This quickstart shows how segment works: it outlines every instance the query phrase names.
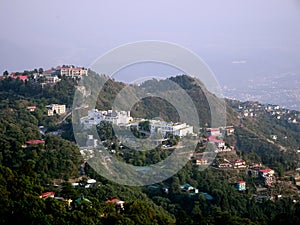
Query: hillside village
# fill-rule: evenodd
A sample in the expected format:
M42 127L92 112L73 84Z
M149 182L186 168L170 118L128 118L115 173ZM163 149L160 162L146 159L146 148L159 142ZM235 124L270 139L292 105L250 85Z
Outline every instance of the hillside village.
M147 121L149 122L149 127L148 131L150 135L155 133L159 133L163 136L165 136L167 132L172 133L172 135L177 135L181 137L194 134L193 127L185 123L175 122L177 123L171 122L167 122L159 120L155 120L153 119L149 120L142 118L134 118L130 116L130 112L110 110L104 111L99 111L96 109L88 111L88 117L82 117L80 120L86 130L92 126L98 125L102 121L107 121L118 126L127 127L134 127L140 131L141 131L140 123Z
M88 111L87 115L79 119L84 131L88 131L92 127L97 126L103 121L128 129L132 129L145 135L161 134L161 139L158 145L160 150L172 153L179 143L181 138L192 138L198 141L198 145L190 159L189 164L200 170L207 168L218 173L225 173L224 182L234 187L237 193L245 195L251 190L253 194L249 197L261 201L265 199L274 201L284 197L291 198L295 204L300 200L300 166L286 175L280 177L278 171L263 164L262 162L247 158L241 153L244 149L238 149L232 140L236 138L236 129L243 127L245 119L263 117L267 115L274 120L281 121L294 125L299 124L299 112L284 109L278 106L261 104L254 102L231 102L231 106L237 111L240 124L214 128L208 127L203 127L199 130L195 130L194 127L184 122L167 122L159 120L132 117L130 111L99 110L95 109ZM105 149L109 151L103 155L108 157L123 156L130 151L123 142L115 144L110 140L99 140L91 134L86 134L86 146L80 146L80 152L84 160L78 167L78 178L72 180L71 187L77 190L93 190L101 188L101 183L92 177L86 175L87 161L96 156L99 151L100 141L105 144ZM87 69L73 66L59 66L48 70L41 70L30 72L5 74L1 79L18 79L23 82L33 81L42 85L57 85L63 77L79 80L83 76L87 76ZM83 207L92 206L93 201L83 196L76 198L64 198L56 194L56 191L48 191L41 193L40 199L52 198L65 203L70 210ZM204 191L192 183L180 183L179 189L181 194L186 194L192 199L202 196L208 201L214 201L214 194ZM67 104L58 104L54 102L44 107L47 118L57 117L58 121L62 121L71 115L71 111L67 108ZM26 140L22 145L23 149L29 150L38 148L41 152L45 151L47 144L43 138ZM150 192L168 194L171 188L167 183L163 182L159 184L154 184L147 187ZM105 203L111 203L119 210L123 210L124 201L112 195ZM34 114L38 108L36 105L29 105L25 107L29 112ZM275 143L279 137L276 133L271 133L268 139ZM50 189L62 187L62 181L57 180ZM51 135L61 135L59 131L52 128ZM40 126L40 132L45 135L46 127ZM177 141L169 142L175 136Z
M57 66L50 69L45 70L42 68L32 70L32 71L14 72L9 73L8 71L4 71L2 76L0 76L0 80L11 79L19 80L25 83L28 82L32 82L41 85L43 88L45 85L49 85L53 86L61 81L62 77L70 78L76 80L80 80L84 76L88 76L88 69L83 67L79 67L72 65L63 65L61 66ZM60 115L65 115L70 112L66 104L58 104L54 102L51 104L46 106L47 114L49 116ZM30 105L26 107L30 112L34 112L38 108L34 105Z
M166 134L169 133L182 137L189 135L196 136L199 138L199 147L191 157L191 162L198 167L209 167L219 170L230 171L234 171L237 173L243 173L255 180L254 186L255 184L257 191L256 199L267 198L271 199L283 195L280 193L274 196L275 191L271 194L275 186L283 185L285 181L280 181L276 175L276 171L256 161L247 162L237 154L235 147L226 143L226 137L233 137L235 134L235 130L234 126L221 127L217 128L203 128L198 132L194 132L192 127L184 123L169 123L153 120L149 120L149 133L155 133L160 132L166 138ZM130 112L121 111L121 112L109 110L105 111L92 110L88 112L88 116L81 118L81 122L84 126L87 129L94 125L98 125L102 121L108 121L118 126L129 127L133 126L141 131L140 123L148 120L144 119L138 119L130 117ZM87 160L95 156L94 151L97 151L98 142L92 135L88 135L86 147L81 147L81 153ZM239 191L247 191L247 182L239 179L237 175L235 180L234 176L227 181L235 183L236 189ZM193 195L198 194L198 190L189 184L183 184L182 191L190 193ZM218 155L216 158L209 158L209 154L203 152L208 148ZM164 186L160 187L156 185L149 188L153 190L162 188L163 191L167 191L168 187ZM116 150L112 148L110 151L111 154L116 154ZM161 143L162 147L167 146L163 143L168 139L164 139ZM168 145L169 149L176 148L176 146ZM119 149L120 152L124 152L122 145L120 142L121 149ZM295 176L295 182L298 176Z
M79 79L84 76L88 76L88 71L86 68L82 67L77 67L73 65L61 65L63 66L58 66L54 68L44 70L43 68L35 69L31 71L15 72L13 72L9 73L8 71L4 71L2 77L1 75L1 79L5 79L10 78L15 79L19 79L24 82L31 80L40 83L41 85L45 85L48 84L53 85L61 81L62 76L70 77L74 79Z
M228 100L230 106L234 108L239 114L239 118L241 119L241 124L244 117L245 118L255 118L260 117L265 115L269 115L272 118L281 121L285 121L289 123L295 124L299 123L300 119L300 113L294 110L290 110L285 108L283 108L278 105L266 104L262 104L258 102L254 102L250 101L246 102L237 102L233 100Z
M270 186L275 182L274 175L274 170L264 167L261 163L255 162L248 163L236 154L235 146L229 146L225 141L226 137L234 135L235 131L233 126L214 128L203 128L200 132L194 131L193 127L185 123L180 123L166 122L158 120L149 120L141 118L135 118L131 117L130 112L109 110L103 111L95 109L88 111L88 116L80 118L80 121L86 130L94 126L100 124L101 121L107 121L118 126L127 127L134 127L141 132L146 132L141 129L140 123L149 121L149 134L160 133L164 139L167 133L181 137L189 135L196 136L200 136L199 143L203 150L208 146L212 147L214 152L219 155L213 162L209 159L206 159L201 152L196 151L191 160L197 166L212 165L210 166L220 169L235 169L248 171L249 174L262 177L265 186ZM88 76L88 70L83 67L78 67L71 65L64 65L45 70L41 68L32 71L16 72L9 73L5 71L0 79L19 79L23 82L32 81L45 85L54 85L61 81L61 77L68 77L79 80L84 76ZM239 114L240 126L243 126L243 118L260 117L266 114L277 120L283 120L293 124L297 124L300 116L298 112L282 108L277 105L267 105L256 102L244 102L244 103L228 100L230 104ZM86 142L88 147L81 147L80 153L87 159L94 156L93 150L98 144L96 139L92 135L88 135ZM66 105L54 103L46 106L48 116L58 115L59 116L64 116L68 113ZM34 112L37 106L26 106L30 112ZM276 142L278 136L272 133L269 138ZM110 153L116 153L113 148ZM266 174L262 171L268 171L272 171ZM27 144L31 141L30 139Z

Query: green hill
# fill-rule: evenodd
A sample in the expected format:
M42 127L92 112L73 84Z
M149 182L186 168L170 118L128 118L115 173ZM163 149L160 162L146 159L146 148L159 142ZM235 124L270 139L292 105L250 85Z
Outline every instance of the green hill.
M160 117L166 121L182 121L174 105L163 98L148 93L158 93L176 101L181 101L179 87L192 99L199 121L198 127L213 127L211 111L225 113L226 124L219 120L216 124L229 125L234 127L235 131L233 135L224 137L227 146L235 146L236 152L220 154L219 158L232 157L243 159L248 163L259 162L265 167L274 169L277 181L273 187L264 187L259 177L249 176L247 169L222 169L214 166L201 171L191 160L176 174L163 182L143 187L135 187L123 186L106 179L95 172L83 159L74 141L71 118L62 121L63 116L56 115L52 117L47 116L46 105L54 103L66 104L70 108L73 102L73 97L79 81L64 76L58 84L42 86L32 80L24 83L17 79L0 79L0 179L1 207L0 224L182 224L281 224L287 222L297 225L300 221L300 196L293 179L299 160L297 153L300 145L300 133L299 123L294 122L298 112L264 106L258 103L246 103L218 98L207 90L201 82L185 75L173 77L166 80L149 80L137 86L125 84L102 76L102 80L94 79L98 75L89 70L89 81L95 89L104 84L103 88L96 98L87 99L96 102L97 109L106 110L111 109L119 92L125 88L130 98L120 97L120 101L130 104L133 90L138 90L143 98L132 104L131 113L133 117L151 118ZM168 149L157 148L148 152L131 152L130 148L121 152L111 130L104 139L109 139L111 147L117 151L110 156L135 165L141 165L158 162L169 155ZM106 201L114 196L124 201L124 210ZM247 182L247 189L241 192L236 189L235 183L241 179ZM40 199L39 194L45 192L54 191L57 198ZM194 193L181 189L182 184L188 184L200 191ZM97 181L96 185L86 188L87 182L91 177ZM27 142L35 139L43 141L36 145L31 145ZM182 111L192 109L182 101ZM74 200L79 198L88 199L81 205ZM26 107L36 105L36 111L30 112ZM203 133L199 140L199 149L201 149L201 141L206 137ZM61 199L72 199L73 203L69 205ZM71 182L77 182L78 186L72 188ZM111 129L110 124L105 124L107 129ZM256 116L244 116L252 113ZM205 196L212 196L208 200Z

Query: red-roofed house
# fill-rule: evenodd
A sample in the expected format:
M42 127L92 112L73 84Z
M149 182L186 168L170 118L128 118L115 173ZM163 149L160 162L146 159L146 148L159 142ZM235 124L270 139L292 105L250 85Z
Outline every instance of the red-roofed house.
M269 176L273 176L274 174L274 170L270 169L266 169L264 170L259 170L259 174L263 177Z
M220 129L218 128L207 128L206 131L207 135L210 136L220 136L221 134Z
M123 204L126 203L124 201L117 199L119 198L113 197L109 199L105 202L108 203L112 203L116 206L120 206L123 210L124 208Z
M224 148L225 147L225 143L224 140L217 139L215 136L209 136L207 139L208 142L212 142L215 143L218 148Z
M28 76L22 75L18 76L9 76L14 79L20 78L19 79L24 82L27 80L28 80Z
M45 70L43 73L44 76L52 76L55 72L55 70L51 69L47 69L49 70Z
M45 143L45 141L43 140L30 140L25 143L28 145L44 145Z
M29 112L34 112L36 108L36 106L27 106L27 110L31 111Z
M41 194L40 197L41 198L45 199L49 197L53 197L52 198L55 196L55 192L45 192Z

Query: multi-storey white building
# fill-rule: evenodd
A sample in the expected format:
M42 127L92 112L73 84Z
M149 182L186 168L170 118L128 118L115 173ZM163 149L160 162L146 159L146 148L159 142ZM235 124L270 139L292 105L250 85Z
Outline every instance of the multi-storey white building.
M180 136L181 137L185 136L188 134L193 134L193 127L184 123L168 123L163 121L157 120L150 120L150 133L161 133L162 135L166 135L167 133L171 133L171 134Z
M147 121L144 119L137 119L136 118L134 122L133 119L130 115L130 111L115 111L111 110L105 111L99 111L95 109L88 111L88 116L81 118L81 122L87 129L94 125L98 125L102 121L107 121L111 122L116 125L121 126L134 126L139 127L139 122ZM150 133L153 134L158 133L164 136L168 133L182 137L189 134L193 134L193 127L185 123L176 123L168 122L157 120L149 120L150 128Z
M121 125L128 125L132 119L132 118L130 115L130 111L115 111L111 110L105 111L99 111L96 109L88 111L88 116L83 118L81 118L81 123L84 124L85 128L90 128L91 126L99 124L102 121L108 121L114 123L112 124Z
M57 78L59 77L55 75L46 75L44 76L45 78L46 83L50 84L54 84L60 81L62 79Z

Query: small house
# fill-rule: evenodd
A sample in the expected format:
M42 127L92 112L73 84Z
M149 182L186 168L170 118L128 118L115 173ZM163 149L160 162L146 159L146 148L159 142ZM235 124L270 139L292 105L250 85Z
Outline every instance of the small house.
M269 176L269 177L274 175L274 170L270 169L267 169L263 170L259 170L259 172L260 176L265 177Z
M40 197L40 198L45 199L49 197L50 197L54 198L55 194L55 192L45 192L41 194Z
M275 142L277 139L277 135L272 134L271 136L270 134L270 138L274 140Z
M225 130L225 134L228 136L233 135L235 131L234 127L226 127Z
M217 139L215 136L209 136L207 139L207 141L215 144L217 148L223 148L225 147L225 143L224 140Z
M236 187L237 185L237 189L238 191L242 191L246 190L246 182L244 181L239 181L238 183L237 181Z
M245 168L246 166L246 162L244 160L238 159L232 162L231 163L233 168Z
M124 209L124 204L125 202L121 200L116 197L113 197L109 199L105 202L107 203L111 203L115 205L116 206L121 207L119 208Z
M210 136L221 136L222 135L219 128L207 128L206 131L207 135Z
M207 165L208 163L207 159L199 158L200 159L195 159L195 165L199 166L200 165Z
M26 109L31 112L34 112L36 108L36 106L27 106Z

